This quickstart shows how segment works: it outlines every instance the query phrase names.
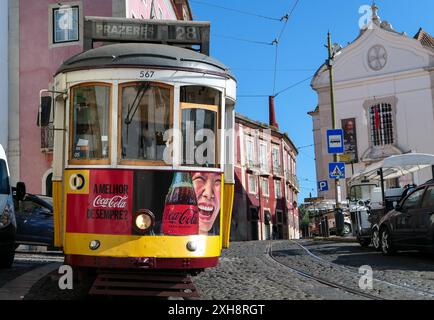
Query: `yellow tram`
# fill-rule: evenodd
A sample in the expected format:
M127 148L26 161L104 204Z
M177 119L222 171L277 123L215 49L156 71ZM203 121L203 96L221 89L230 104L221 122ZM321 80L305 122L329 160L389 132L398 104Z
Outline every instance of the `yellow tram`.
M54 133L53 188L54 206L55 246L63 248L66 263L80 270L111 270L119 273L135 270L145 274L155 270L170 270L179 274L191 274L217 265L222 248L228 248L234 189L234 127L236 91L236 80L224 65L206 55L178 46L150 43L117 43L90 49L67 60L58 70L54 78L53 99ZM48 108L50 99L43 96L41 109Z

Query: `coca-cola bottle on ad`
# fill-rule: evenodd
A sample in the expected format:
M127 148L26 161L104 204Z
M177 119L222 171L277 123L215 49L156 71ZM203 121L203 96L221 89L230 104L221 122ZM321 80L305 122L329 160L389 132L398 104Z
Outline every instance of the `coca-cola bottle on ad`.
M166 197L165 205L162 222L162 232L166 235L176 235L180 236L185 235L197 235L199 232L199 215L196 196L192 182L191 174L187 172L176 172L174 175L173 180Z

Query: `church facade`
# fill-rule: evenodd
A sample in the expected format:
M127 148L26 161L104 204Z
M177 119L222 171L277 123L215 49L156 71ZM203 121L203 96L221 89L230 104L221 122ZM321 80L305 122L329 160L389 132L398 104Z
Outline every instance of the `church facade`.
M372 9L372 22L362 29L359 36L345 48L338 48L333 61L335 97L336 124L344 130L345 153L339 159L346 164L347 179L367 166L389 156L413 152L434 154L434 38L421 28L414 37L395 31L390 23L381 20L378 14L378 8L374 5ZM333 156L327 153L326 131L332 127L329 72L325 63L319 69L310 84L318 96L318 107L309 113L313 119L317 181L329 180L330 191L319 192L319 196L328 199L335 199L334 182L328 178L328 164L333 161ZM428 168L411 177L405 177L418 184L433 178L434 169ZM342 200L347 196L346 184L342 183Z

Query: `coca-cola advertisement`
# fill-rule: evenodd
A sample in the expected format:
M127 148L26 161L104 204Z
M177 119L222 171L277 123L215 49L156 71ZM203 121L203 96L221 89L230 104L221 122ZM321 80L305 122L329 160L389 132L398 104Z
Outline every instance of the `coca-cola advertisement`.
M207 173L197 172L192 174L193 186L195 191L198 204L199 214L199 234L206 235L219 235L219 219L221 196L221 175L217 173Z
M219 235L220 225L219 221L221 194L221 174L217 173L191 172L136 172L134 178L134 211L136 212L142 209L147 209L152 211L155 216L156 222L153 227L151 234L179 236L186 235ZM148 196L138 196L147 194Z
M133 172L125 170L91 170L89 176L88 187L88 194L68 194L67 201L68 212L67 215L69 232L91 233L104 234L131 234L132 191L133 177Z
M96 170L86 170L70 173L69 184L67 195L67 232L99 234L161 236L219 235L220 225L221 173L193 172L151 171L139 170Z
M166 198L162 222L162 233L165 235L196 235L199 231L199 211L195 191L193 187L191 175L189 172L175 172L173 180Z

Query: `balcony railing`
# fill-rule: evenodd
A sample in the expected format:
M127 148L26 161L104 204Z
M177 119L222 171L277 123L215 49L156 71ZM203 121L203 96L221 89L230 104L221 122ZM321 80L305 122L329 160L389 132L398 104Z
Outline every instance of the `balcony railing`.
M300 185L296 175L291 174L287 172L285 176L287 181L296 189L299 191L300 191Z
M51 152L53 151L54 141L54 128L53 124L49 124L48 126L41 127L41 151L46 153Z
M276 176L281 177L283 176L282 171L283 173L282 168L279 164L278 166L274 165L273 166L273 174Z

